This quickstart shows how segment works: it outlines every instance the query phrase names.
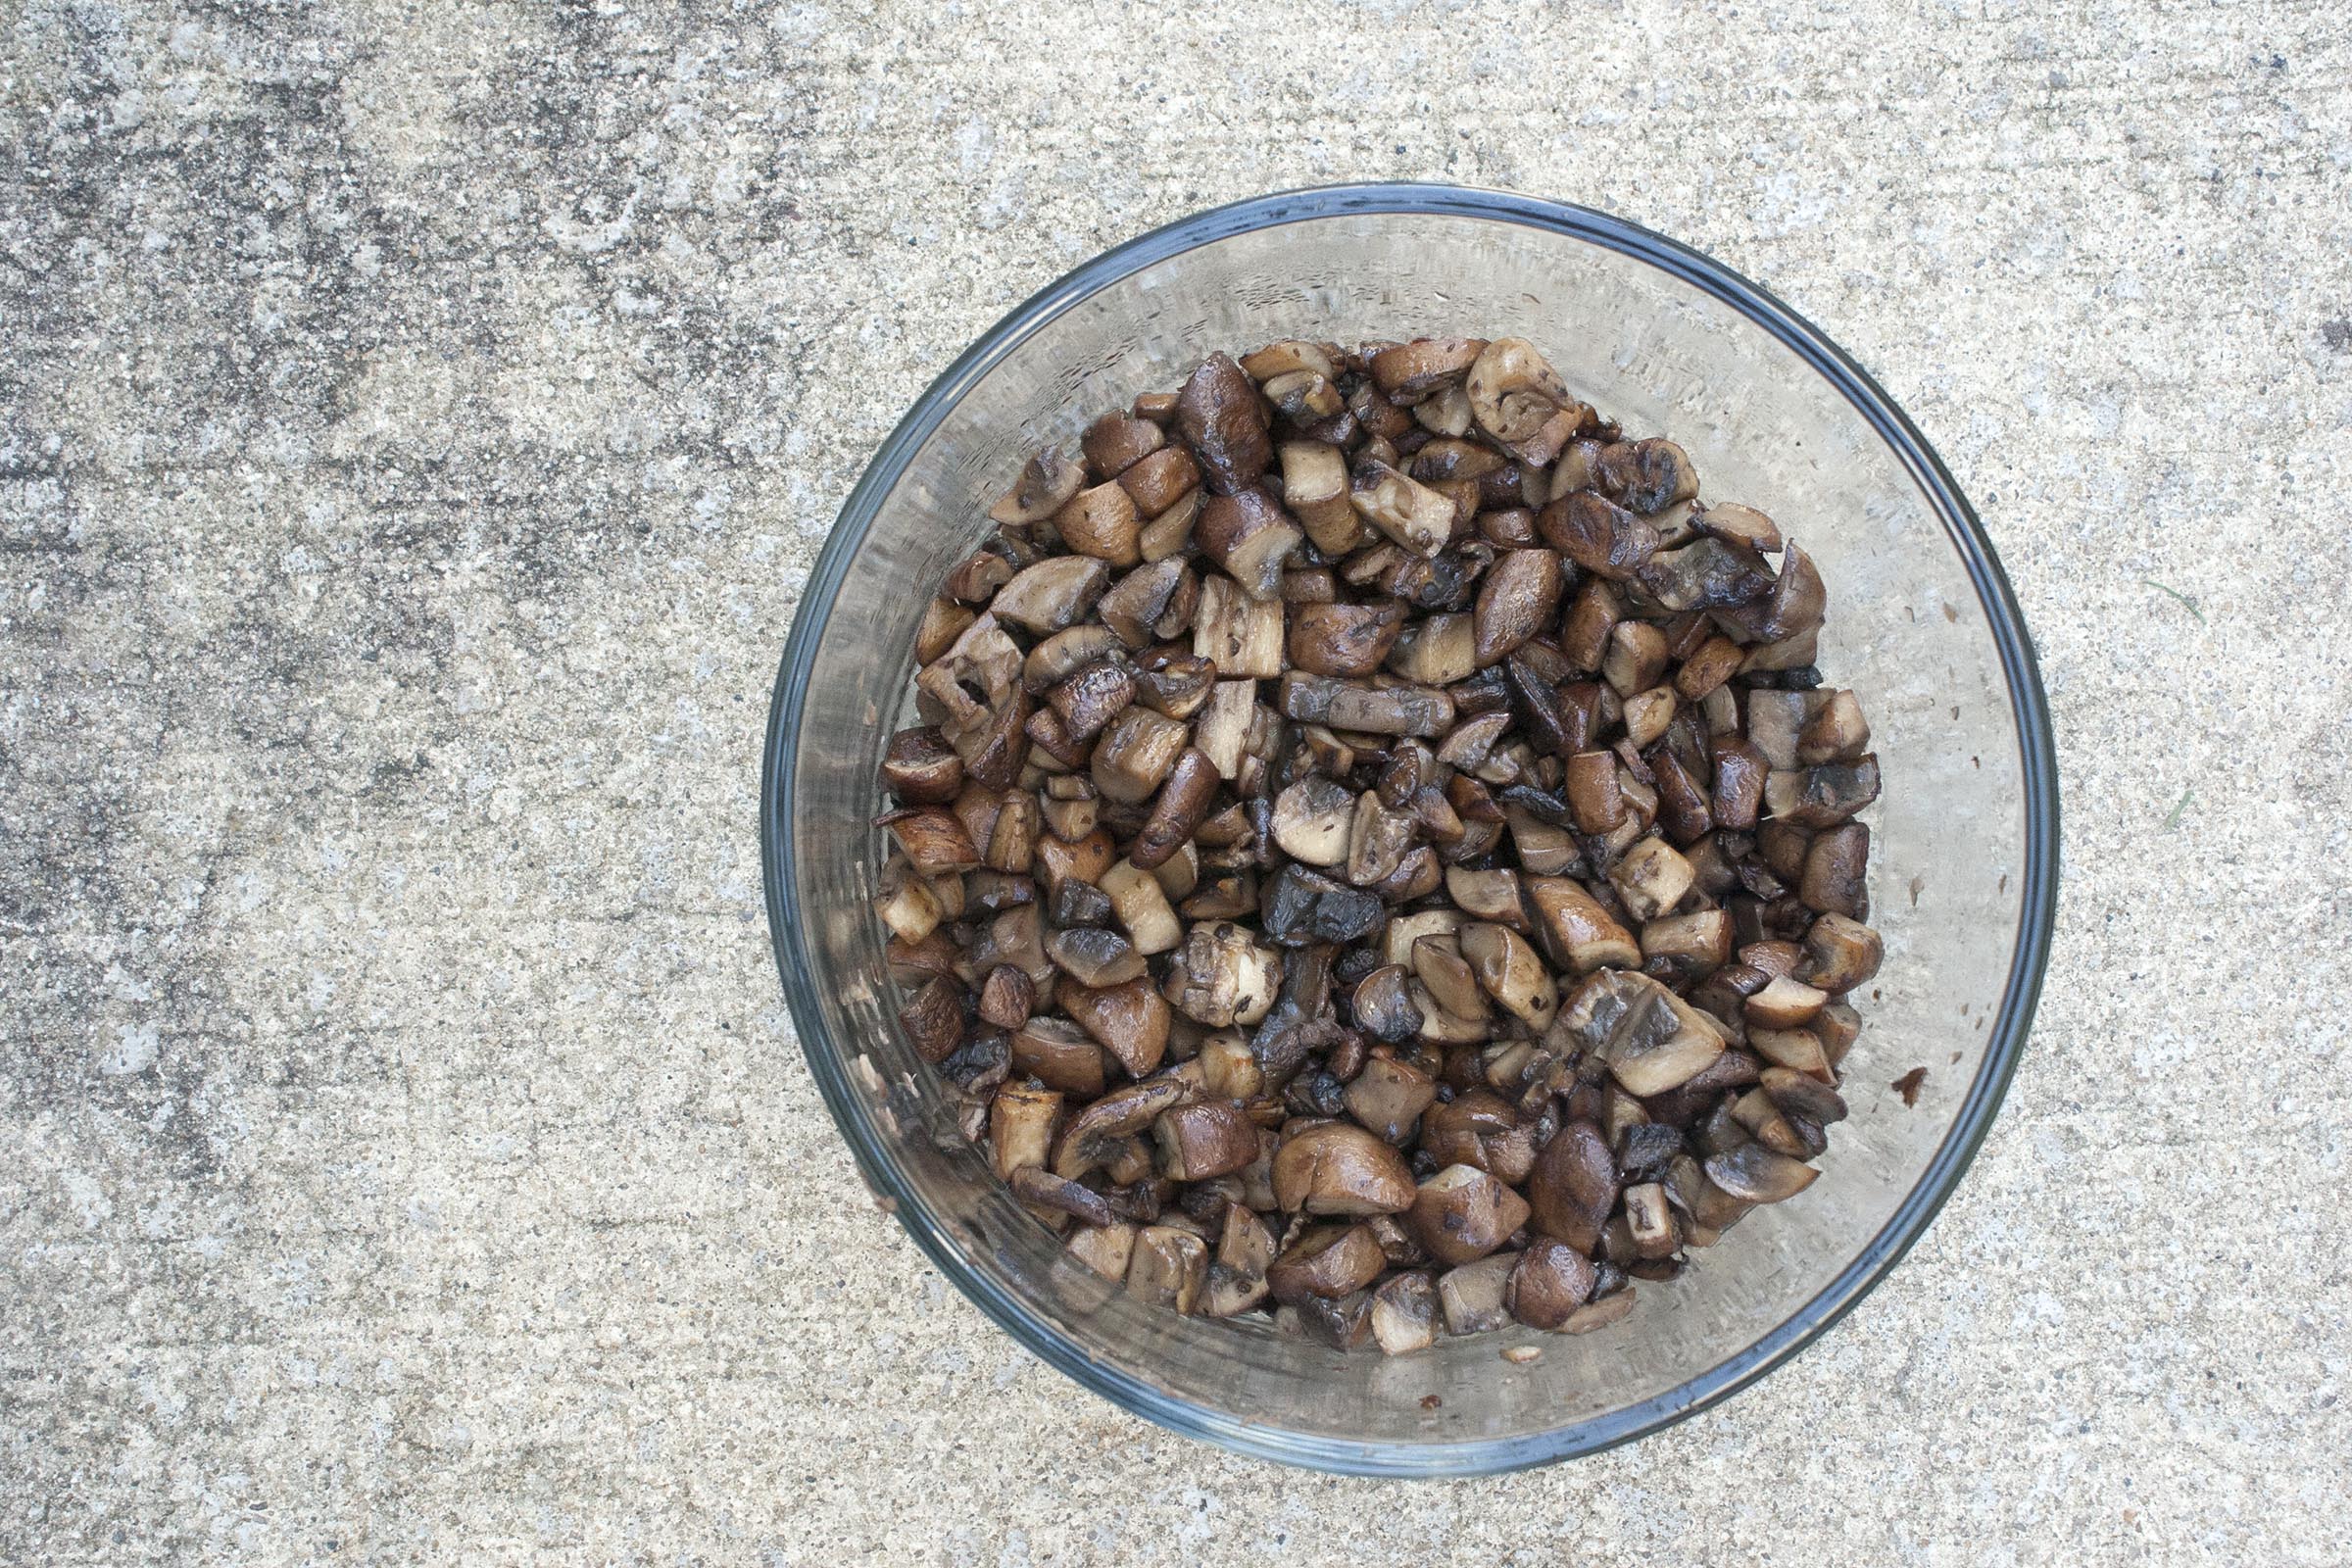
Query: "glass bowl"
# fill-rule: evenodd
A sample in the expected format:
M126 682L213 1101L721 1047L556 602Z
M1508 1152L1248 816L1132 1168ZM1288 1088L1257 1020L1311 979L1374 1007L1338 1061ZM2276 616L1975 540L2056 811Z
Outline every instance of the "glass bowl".
M823 547L785 648L773 702L760 799L766 896L782 984L810 1067L865 1179L950 1281L1037 1356L1134 1413L1238 1451L1332 1471L1408 1476L1495 1472L1591 1452L1673 1423L1761 1377L1824 1331L1895 1264L1941 1206L1987 1131L2026 1038L2047 955L2059 850L2055 772L2044 699L2019 610L1980 524L1936 455L1881 388L1821 333L1758 287L1695 252L1596 211L1443 185L1368 185L1272 195L1190 217L1090 261L1014 311L945 370L879 449ZM870 899L884 855L874 771L890 729L906 719L912 633L931 588L989 529L984 514L1030 451L1141 391L1174 387L1203 353L1277 340L1508 334L1538 343L1577 393L1637 434L1670 432L1693 456L1706 495L1761 507L1817 558L1832 594L1820 662L1830 680L1863 695L1886 783L1873 822L1873 906L1887 952L1845 1071L1851 1119L1836 1128L1820 1180L1797 1200L1753 1213L1670 1285L1643 1285L1629 1320L1585 1338L1507 1330L1393 1360L1144 1306L1071 1260L990 1174L936 1082L900 1036ZM1532 1365L1500 1357L1515 1343L1543 1346ZM1915 1104L1891 1084L1924 1066Z

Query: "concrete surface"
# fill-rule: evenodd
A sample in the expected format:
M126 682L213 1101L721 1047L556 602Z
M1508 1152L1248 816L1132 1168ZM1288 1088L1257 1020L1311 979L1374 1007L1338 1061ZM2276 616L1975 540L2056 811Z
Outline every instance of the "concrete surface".
M0 322L0 1559L12 1562L1436 1562L2030 1563L2345 1561L2347 850L2352 550L2352 32L2333 4L1599 7L928 6L160 6L34 3L6 8ZM2037 633L2066 756L2065 924L2034 1048L1975 1175L1904 1270L1791 1369L1673 1433L1589 1462L1491 1483L1407 1487L1329 1480L1228 1458L1120 1416L1013 1350L867 1204L795 1052L761 928L753 800L767 683L808 562L861 461L923 381L1011 303L1098 248L1204 204L1295 184L1394 174L1501 185L1602 204L1712 250L1829 326L1910 409L1982 506Z

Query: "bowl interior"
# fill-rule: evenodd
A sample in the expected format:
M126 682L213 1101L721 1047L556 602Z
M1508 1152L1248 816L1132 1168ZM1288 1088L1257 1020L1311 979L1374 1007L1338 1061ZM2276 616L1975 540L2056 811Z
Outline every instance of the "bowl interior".
M1044 1356L1145 1415L1252 1451L1339 1469L1435 1471L1503 1468L1587 1449L1643 1431L1760 1373L1852 1301L1924 1225L1983 1133L2030 1012L2046 911L2048 787L2031 662L1999 578L1955 495L1874 391L1779 307L1688 254L1592 214L1467 193L1397 198L1324 195L1196 220L1106 257L1025 308L951 371L884 450L838 525L795 628L782 681L766 800L779 954L806 1050L866 1174L956 1283ZM888 733L908 712L909 644L929 588L987 532L986 509L1038 443L1072 440L1087 419L1146 389L1172 388L1204 352L1294 336L1345 340L1443 333L1524 336L1544 349L1574 390L1638 434L1670 432L1695 459L1705 497L1759 506L1818 559L1833 600L1820 662L1830 681L1863 694L1886 782L1873 813L1873 913L1888 948L1882 977L1857 998L1866 1025L1845 1068L1850 1120L1834 1129L1821 1179L1797 1200L1753 1214L1671 1285L1643 1285L1629 1322L1585 1339L1506 1331L1394 1361L1143 1308L1079 1266L995 1184L942 1094L899 1035L870 898L885 847L873 829L874 770ZM1915 1066L1928 1069L1915 1105L1890 1087ZM1497 1354L1523 1340L1545 1353L1524 1367Z

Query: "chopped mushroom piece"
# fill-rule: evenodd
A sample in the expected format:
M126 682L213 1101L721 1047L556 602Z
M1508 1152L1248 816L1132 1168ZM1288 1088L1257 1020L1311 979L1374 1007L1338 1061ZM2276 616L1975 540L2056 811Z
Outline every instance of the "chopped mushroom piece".
M1300 1129L1284 1140L1277 1150L1271 1174L1277 1202L1284 1211L1316 1214L1360 1215L1401 1212L1411 1207L1418 1194L1404 1158L1395 1148L1362 1128L1341 1122L1323 1122Z
M1306 1297L1341 1298L1370 1286L1386 1269L1386 1258L1370 1228L1362 1224L1333 1223L1309 1227L1280 1252L1266 1272L1266 1278L1276 1299L1295 1301Z
M1208 1260L1207 1245L1197 1235L1164 1224L1143 1227L1137 1234L1125 1281L1128 1292L1151 1303L1167 1306L1187 1315L1195 1309L1206 1283Z
M1458 1337L1488 1332L1505 1327L1511 1319L1505 1301L1508 1283L1519 1259L1516 1252L1497 1252L1452 1268L1438 1278L1439 1297L1448 1331Z
M1211 497L1203 504L1194 525L1194 538L1204 556L1225 570L1255 601L1276 600L1284 564L1302 540L1302 532L1264 489L1252 488Z
M1393 1276L1372 1295L1371 1333L1385 1355L1396 1356L1427 1348L1436 1343L1440 1314L1438 1289L1427 1272L1409 1271Z
M1099 1228L1081 1228L1073 1232L1065 1247L1070 1255L1102 1278L1115 1282L1123 1281L1132 1257L1137 1232L1136 1227L1123 1221Z
M992 520L1008 525L1030 525L1052 518L1085 483L1084 467L1068 460L1057 448L1044 448L1030 458L1015 485L997 502L990 514Z
M1530 1205L1520 1195L1484 1170L1468 1164L1454 1164L1446 1168L1422 1183L1408 1215L1414 1234L1432 1257L1449 1266L1470 1262L1499 1249L1529 1219Z

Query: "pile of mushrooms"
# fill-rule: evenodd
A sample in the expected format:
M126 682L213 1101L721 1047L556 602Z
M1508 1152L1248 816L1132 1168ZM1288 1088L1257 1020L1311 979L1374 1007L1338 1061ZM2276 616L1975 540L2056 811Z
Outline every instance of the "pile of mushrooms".
M997 531L946 576L916 638L918 726L895 734L881 769L893 845L876 899L908 1043L954 1086L997 1174L1081 1263L1180 1313L1261 1314L1336 1345L1401 1353L1510 1323L1581 1334L1624 1317L1639 1280L1669 1280L1754 1206L1791 1199L1815 1179L1859 1018L1845 999L1882 961L1865 895L1870 828L1853 819L1880 789L1868 725L1854 694L1823 687L1813 663L1826 592L1812 562L1757 510L1702 500L1691 459L1668 438L1625 439L1526 341L1441 338L1359 347L1294 341L1202 362L1178 392L1148 394L1086 427L1077 457L1041 450L991 513Z

